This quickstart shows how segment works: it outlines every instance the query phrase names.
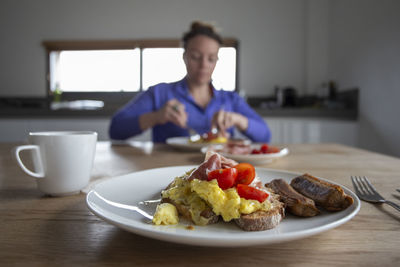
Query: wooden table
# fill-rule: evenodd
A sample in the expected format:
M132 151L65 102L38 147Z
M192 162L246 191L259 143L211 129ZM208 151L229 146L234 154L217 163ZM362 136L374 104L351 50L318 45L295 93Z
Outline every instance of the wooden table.
M214 248L187 246L150 239L127 232L105 222L93 215L87 208L84 194L59 198L47 197L37 190L35 180L24 174L15 163L10 152L16 144L2 143L0 147L0 266L19 265L25 266L38 265L80 265L183 266L217 265L237 266L294 265L313 266L330 265L400 266L400 213L388 205L374 205L364 202L359 213L350 221L339 227L314 236L296 241L274 245L239 248ZM297 144L288 146L291 152L288 156L264 167L293 171L301 173L306 172L331 180L351 188L350 175L367 175L382 195L400 203L400 194L394 190L400 187L400 159L336 144ZM93 175L93 179L115 176L149 168L178 165L191 165L201 163L202 154L189 152L181 153L164 145L146 146L112 146L107 142L98 143Z

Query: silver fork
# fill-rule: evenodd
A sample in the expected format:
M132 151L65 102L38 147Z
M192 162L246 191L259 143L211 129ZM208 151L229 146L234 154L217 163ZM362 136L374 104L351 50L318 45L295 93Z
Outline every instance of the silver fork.
M365 176L361 177L355 176L351 176L351 179L357 195L361 199L368 202L377 203L384 203L388 204L393 207L399 211L400 211L400 206L395 203L391 201L387 200L379 194L369 181Z

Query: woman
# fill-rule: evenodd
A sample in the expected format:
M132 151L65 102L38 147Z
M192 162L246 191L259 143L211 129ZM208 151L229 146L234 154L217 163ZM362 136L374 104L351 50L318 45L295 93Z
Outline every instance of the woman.
M190 31L183 35L184 52L183 59L188 73L182 80L172 83L162 83L151 87L146 91L140 94L114 115L111 122L109 132L111 139L123 140L141 133L146 129L153 128L153 142L165 142L167 138L178 136L189 136L189 129L193 129L200 134L206 133L215 128L219 130L220 134L227 136L232 135L235 127L254 142L269 142L270 132L266 124L260 116L236 93L215 89L211 82L211 77L217 62L219 48L222 43L222 39L214 30L212 26L198 22L193 22Z

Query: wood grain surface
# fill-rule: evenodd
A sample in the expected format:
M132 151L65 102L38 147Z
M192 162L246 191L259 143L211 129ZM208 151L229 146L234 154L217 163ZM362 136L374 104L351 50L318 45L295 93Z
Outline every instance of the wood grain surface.
M84 266L88 265L141 266L270 266L399 266L400 262L400 213L388 205L375 205L363 202L359 213L350 221L334 229L305 239L273 245L235 248L219 248L188 246L160 241L147 238L127 232L105 222L93 215L87 208L84 193L65 197L47 197L37 190L36 181L24 173L17 165L12 156L12 148L20 144L2 143L0 147L0 266L40 266L71 265ZM311 174L328 179L352 189L350 175L366 175L383 196L400 204L400 194L394 190L400 187L400 159L337 144L294 144L286 146L291 150L289 155L263 167ZM108 142L98 142L92 181L146 169L169 166L200 164L203 158L201 153L179 151L165 145L153 145L149 143L133 143L129 146L113 145Z

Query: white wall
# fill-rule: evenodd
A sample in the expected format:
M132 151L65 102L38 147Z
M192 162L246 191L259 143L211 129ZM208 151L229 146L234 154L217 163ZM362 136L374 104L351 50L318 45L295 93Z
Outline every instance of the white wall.
M187 31L192 20L198 19L208 21L215 21L224 37L237 37L240 41L240 87L246 90L247 95L260 95L272 93L275 85L287 86L292 85L304 92L306 85L306 74L319 66L326 66L326 59L315 57L311 69L306 60L306 43L312 44L314 48L319 46L314 42L306 42L307 36L318 37L313 32L313 24L319 27L327 22L318 22L321 18L314 16L318 23L307 25L306 15L309 9L314 14L319 14L319 9L325 7L316 0L201 0L114 0L1 0L0 5L0 70L0 96L45 96L46 83L45 78L46 57L41 42L45 40L92 39L128 39L151 38L181 38L183 32ZM305 35L306 30L311 33ZM317 73L316 80L320 80Z
M305 43L306 41L305 50L305 93L309 93L311 94L317 92L321 87L321 83L329 79L328 75L329 37L329 29L328 25L329 11L329 0L310 0L306 2L306 13L305 20L306 18Z
M379 152L400 156L400 71L400 1L394 0L383 0L379 1L369 0L338 0L331 1L330 14L330 66L329 71L332 78L340 82L340 86L347 87L357 86L361 88L360 100L359 141L359 146Z

